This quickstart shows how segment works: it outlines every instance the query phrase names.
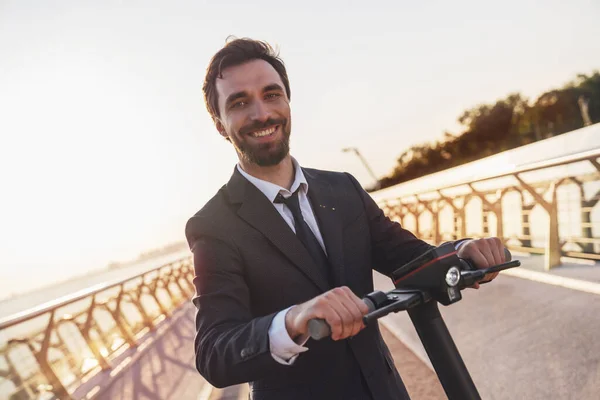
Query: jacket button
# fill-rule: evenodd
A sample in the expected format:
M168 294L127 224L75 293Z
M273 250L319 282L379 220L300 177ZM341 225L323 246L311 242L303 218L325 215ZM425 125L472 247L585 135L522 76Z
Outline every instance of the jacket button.
M245 358L249 357L255 353L254 348L250 347L249 348L245 348L241 350L240 356L243 358Z

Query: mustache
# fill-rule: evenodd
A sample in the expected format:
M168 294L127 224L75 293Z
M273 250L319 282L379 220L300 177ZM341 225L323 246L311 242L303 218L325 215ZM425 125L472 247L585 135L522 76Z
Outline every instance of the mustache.
M261 130L267 128L271 126L278 125L285 126L288 120L284 118L278 119L272 119L270 118L264 122L256 122L245 126L239 129L239 134L244 135L254 131Z

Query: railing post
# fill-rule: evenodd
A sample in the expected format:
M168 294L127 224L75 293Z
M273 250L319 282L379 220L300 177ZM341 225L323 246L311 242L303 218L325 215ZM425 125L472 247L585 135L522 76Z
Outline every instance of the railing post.
M493 211L496 217L496 225L497 229L496 236L500 238L504 243L505 241L503 225L504 224L503 215L503 211L502 200L504 192L501 192L496 200L495 205Z
M179 286L183 288L183 292L188 299L196 294L196 290L191 280L187 278L188 273L183 273L178 276L177 282ZM183 279L184 284L182 286L181 281Z
M158 279L150 288L149 286L150 293L153 298L157 304L161 313L162 314L166 316L164 317L169 317L170 315L169 311L166 308L161 302L159 298L158 299L158 295L157 291L159 287L158 284Z
M66 353L67 351L67 347L65 341L61 332L59 328L59 325L64 322L63 321L59 321L56 323L56 327L55 331L57 339L57 344L56 348L60 349L61 352ZM65 357L66 361L68 365L71 370L75 370L77 367L77 360L73 357Z
M522 246L527 247L532 247L532 240L530 226L530 215L535 205L536 204L526 204L522 201L521 209L522 225L522 236L521 240Z
M182 274L178 272L175 276L174 282L177 286L179 289L181 293L183 298L186 300L191 295L186 288L185 290L183 286L182 286L180 281L181 277Z
M551 198L550 202L546 201L532 186L527 183L517 174L514 175L519 182L546 211L548 213L549 221L545 257L545 263L544 268L548 270L560 265L561 247L559 238L558 219L557 196L557 182L551 182L548 189L550 192Z
M102 370L107 370L111 368L111 367L106 358L102 354L99 349L96 342L92 339L90 333L93 320L93 312L96 305L96 297L95 294L92 298L86 317L86 320L83 327L78 326L80 331L92 353L98 362Z
M441 234L440 230L439 213L439 208L436 208L435 212L432 212L433 218L434 239L435 244L437 245L441 244Z
M142 318L144 325L152 331L155 327L154 321L152 319L146 311L143 306L141 300L142 293L140 289L137 298L133 299L132 298L132 302L136 307Z
M420 214L418 210L418 203L414 205L408 205L406 206L409 212L409 213L413 215L415 219L415 228L414 232L415 236L420 237L420 231L419 216Z
M482 222L483 236L486 237L490 236L489 223L488 218L488 214L492 211L484 204L482 207Z
M551 183L549 190L551 193L551 202L547 205L549 205L548 213L549 217L549 231L547 237L547 250L545 254L545 269L549 270L561 264L560 258L561 256L561 247L559 237L558 215L557 198L557 187L555 182Z
M52 393L59 399L71 400L72 398L69 393L53 370L48 361L47 358L42 355L38 352L36 352L32 345L28 344L39 366L42 373L47 380L49 385L52 387Z
M193 285L194 273L194 269L193 264L190 263L185 270L184 277L184 281L188 287L189 289L189 296L192 296L196 294L196 289L194 283Z
M434 200L430 202L425 201L421 203L432 215L432 220L433 240L435 245L439 245L441 242L440 232L439 225L439 205L437 207L437 202ZM436 206L434 207L435 202Z
M48 359L48 352L53 329L54 329L54 322L55 311L53 310L50 314L49 321L44 333L44 337L43 337L40 350L36 351L31 342L28 339L27 344L31 352L34 356L39 366L42 373L45 377L52 388L52 392L60 399L71 400L71 396L52 368Z
M118 328L123 338L128 344L131 347L137 347L137 342L134 336L130 331L121 311L120 307L124 292L123 286L121 285L119 294L116 299L115 310L111 310L107 303L106 307L109 311L113 317Z
M580 194L581 224L581 229L582 241L578 242L578 244L582 249L583 252L588 253L593 253L593 243L585 241L593 238L592 225L592 212L600 198L600 189L590 200L586 200L583 186L583 182L575 178L570 179L578 186Z
M443 200L449 205L450 205L454 212L454 231L453 235L455 240L457 239L466 237L466 212L465 208L466 202L463 202L463 207L460 208L455 205L453 200L449 198L442 194L440 190L437 190L437 192L442 200Z
M482 202L483 226L484 237L490 235L489 226L489 212L493 212L497 220L497 229L496 236L504 241L503 223L502 206L502 198L505 191L501 190L496 192L496 199L493 203L487 199L484 193L478 192L470 182L468 185L472 191L473 195L478 196Z
M457 240L461 236L459 232L461 223L461 219L458 211L455 209L453 212L453 222L454 230L453 228L452 238L453 240Z

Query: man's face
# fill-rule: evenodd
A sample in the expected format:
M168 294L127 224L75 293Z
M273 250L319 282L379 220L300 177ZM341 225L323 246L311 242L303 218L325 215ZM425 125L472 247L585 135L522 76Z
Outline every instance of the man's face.
M217 128L222 135L230 139L236 149L241 160L261 166L275 166L289 154L289 138L291 131L291 121L289 101L286 94L283 83L275 69L267 62L263 60L253 60L244 64L227 68L222 73L222 78L215 80L219 103L220 118L217 122Z

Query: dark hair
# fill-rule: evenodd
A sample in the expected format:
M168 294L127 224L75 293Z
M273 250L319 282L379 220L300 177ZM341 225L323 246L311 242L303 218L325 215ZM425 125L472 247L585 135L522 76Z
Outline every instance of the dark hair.
M266 61L277 71L284 85L288 99L291 99L291 94L289 82L285 66L278 53L266 42L245 38L234 38L230 42L228 37L226 45L213 56L208 66L203 87L204 97L207 109L214 121L220 116L218 106L218 95L216 89L216 78L222 78L222 71L229 67L240 65L252 60L259 59Z

